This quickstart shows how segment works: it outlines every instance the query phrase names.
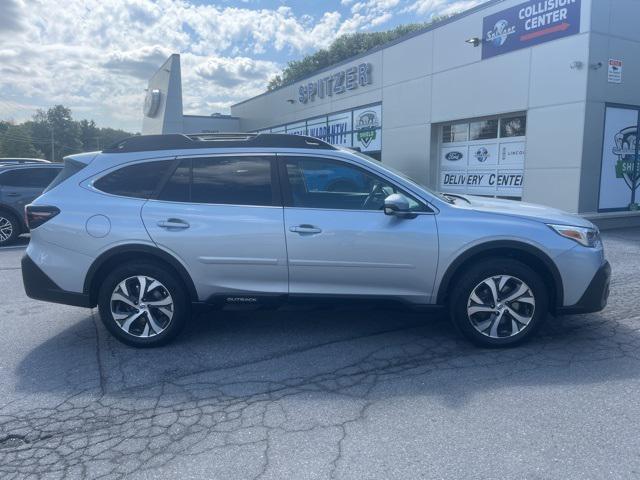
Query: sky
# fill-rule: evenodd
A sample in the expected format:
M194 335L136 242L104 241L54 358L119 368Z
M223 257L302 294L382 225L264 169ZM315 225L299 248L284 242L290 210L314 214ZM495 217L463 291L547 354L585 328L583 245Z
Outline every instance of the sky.
M171 53L181 53L184 114L208 115L215 112L228 113L230 105L263 92L269 80L290 61L327 46L340 34L386 30L400 24L425 21L435 16L460 12L479 4L484 0L74 0L0 0L0 120L23 121L30 118L38 108L45 109L55 104L62 104L71 108L75 119L94 119L99 126L119 128L134 132L141 130L144 93L149 78Z

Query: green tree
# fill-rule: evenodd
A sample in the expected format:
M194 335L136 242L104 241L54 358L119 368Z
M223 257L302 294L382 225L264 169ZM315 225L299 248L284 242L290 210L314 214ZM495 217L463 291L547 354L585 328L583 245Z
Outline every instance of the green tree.
M44 153L34 146L30 128L24 125L14 125L4 122L0 126L0 157L38 158L44 158Z
M91 151L99 149L100 132L93 120L88 120L84 119L79 122L80 134L80 138L82 145L83 151Z
M354 56L364 53L376 47L395 40L410 33L427 27L448 17L437 17L428 22L401 25L391 30L379 32L362 32L340 36L326 49L322 49L299 60L290 61L280 75L276 75L269 81L268 90L273 90L293 83L317 71L335 64Z
M50 160L57 161L61 161L64 156L84 151L81 136L81 129L79 123L73 120L70 109L60 104L50 108L46 112L39 109L34 116L32 122L28 122L36 142L46 143L46 139L51 137L53 131L54 158L51 158L51 150L50 146L47 156Z
M99 128L99 145L100 149L108 147L128 137L133 136L133 134L129 132L123 130L106 127L107 128Z

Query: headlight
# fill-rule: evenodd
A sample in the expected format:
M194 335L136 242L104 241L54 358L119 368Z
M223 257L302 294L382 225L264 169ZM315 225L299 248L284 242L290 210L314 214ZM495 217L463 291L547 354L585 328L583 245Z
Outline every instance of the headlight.
M563 225L557 225L549 224L548 226L562 236L573 240L586 247L594 248L600 246L600 233L598 229Z

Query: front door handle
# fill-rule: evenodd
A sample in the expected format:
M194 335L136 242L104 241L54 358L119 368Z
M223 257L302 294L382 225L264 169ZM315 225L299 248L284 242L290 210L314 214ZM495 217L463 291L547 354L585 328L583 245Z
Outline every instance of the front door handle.
M290 231L295 233L304 234L318 234L322 232L322 229L319 228L315 226L307 224L303 224L301 225L293 226L289 228Z
M9 197L16 197L20 195L18 192L9 192L5 194Z
M189 223L183 220L174 218L171 218L165 221L158 221L157 224L159 227L169 229L186 229L190 227Z

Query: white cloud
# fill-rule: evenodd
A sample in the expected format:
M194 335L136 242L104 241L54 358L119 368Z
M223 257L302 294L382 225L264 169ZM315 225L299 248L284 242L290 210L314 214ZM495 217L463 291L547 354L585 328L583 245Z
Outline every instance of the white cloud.
M467 10L478 5L487 0L415 0L408 6L403 11L418 13L420 15L426 15L431 17L436 16L450 15Z
M224 88L236 87L239 85L258 81L262 83L264 79L272 76L279 72L279 66L272 62L256 60L246 57L237 57L233 58L223 57L213 57L196 66L194 70L195 74L208 82L212 81Z
M348 14L328 10L319 16L296 15L290 7L282 5L274 9L226 6L228 3L197 4L187 0L22 0L0 0L0 101L6 102L0 118L24 118L43 106L62 103L72 108L76 115L95 119L101 124L139 130L141 120L140 110L146 81L171 52L181 53L185 113L209 114L212 110L227 112L229 105L264 91L268 80L283 67L272 59L292 54L298 56L329 45L337 36L384 25L401 8L420 15L440 14L476 5L480 0L418 0L408 4L408 0L340 0ZM14 104L19 106L19 111L4 113Z

